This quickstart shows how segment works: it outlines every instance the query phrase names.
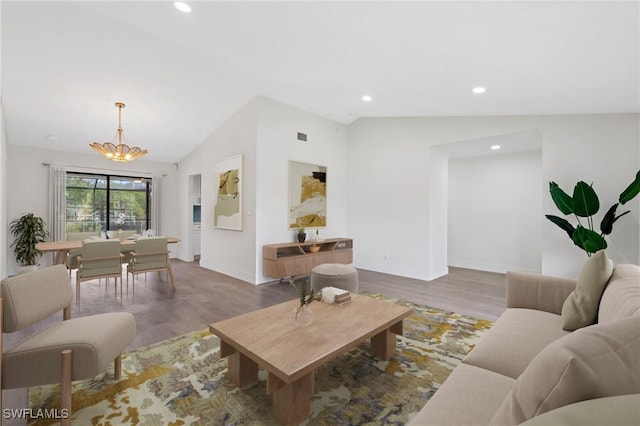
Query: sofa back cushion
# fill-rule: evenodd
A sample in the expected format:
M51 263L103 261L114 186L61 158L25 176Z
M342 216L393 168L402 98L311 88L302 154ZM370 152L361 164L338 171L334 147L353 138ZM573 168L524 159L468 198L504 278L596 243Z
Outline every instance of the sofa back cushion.
M598 315L598 323L635 315L640 315L640 266L629 264L619 264L615 268L612 276L603 293L600 303Z
M600 250L589 258L583 266L577 281L576 287L564 302L561 313L563 322L563 330L572 331L592 324L596 322L598 313L598 308L603 291L613 272L613 263L607 256L605 250Z
M632 316L582 328L551 343L538 354L515 382L511 391L491 421L491 425L516 425L545 412L580 401L611 396L640 393L640 316Z

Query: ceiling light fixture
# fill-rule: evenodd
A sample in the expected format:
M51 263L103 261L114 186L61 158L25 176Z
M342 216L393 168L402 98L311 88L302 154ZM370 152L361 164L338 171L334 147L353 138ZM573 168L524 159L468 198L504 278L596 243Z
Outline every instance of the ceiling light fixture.
M501 149L501 146L499 145L493 145L489 148L492 150L497 150Z
M482 94L486 92L486 88L477 86L479 87L474 87L472 90L473 93L478 94Z
M363 97L362 95L362 99L364 102L368 102L372 101L372 97L368 95L364 95Z
M183 12L187 13L191 12L191 8L188 4L181 2L174 2L174 4L175 8Z
M123 130L121 124L121 112L125 105L123 102L116 102L115 105L118 109L118 127L116 136L114 140L117 139L117 145L109 142L102 143L94 142L89 145L95 150L110 160L120 162L128 162L136 159L146 154L149 152L138 147L130 147L123 143Z

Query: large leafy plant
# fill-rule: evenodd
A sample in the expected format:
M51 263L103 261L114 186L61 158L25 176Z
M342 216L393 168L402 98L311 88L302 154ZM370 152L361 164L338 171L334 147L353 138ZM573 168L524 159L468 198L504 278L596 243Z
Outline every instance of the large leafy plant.
M548 219L566 232L575 245L584 250L588 256L607 247L605 236L611 233L615 222L631 211L626 211L616 216L617 208L633 199L640 191L640 170L634 180L620 195L617 203L610 207L600 222L600 234L594 230L594 221L593 216L599 211L600 205L598 197L592 186L582 181L576 183L572 197L564 191L554 182L550 182L550 194L557 208L565 215L575 215L578 223L575 227L566 219L552 215L544 215Z
M45 222L42 218L35 216L31 212L13 220L10 224L10 231L15 238L10 247L13 247L16 260L20 265L35 265L37 258L41 253L35 246L40 242L46 241L49 234L46 230Z

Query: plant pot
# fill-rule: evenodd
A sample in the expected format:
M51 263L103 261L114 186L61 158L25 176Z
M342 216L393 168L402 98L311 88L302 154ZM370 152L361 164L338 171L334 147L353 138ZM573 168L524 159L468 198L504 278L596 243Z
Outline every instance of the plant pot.
M303 242L306 240L306 233L298 233L297 236L298 242L302 243Z

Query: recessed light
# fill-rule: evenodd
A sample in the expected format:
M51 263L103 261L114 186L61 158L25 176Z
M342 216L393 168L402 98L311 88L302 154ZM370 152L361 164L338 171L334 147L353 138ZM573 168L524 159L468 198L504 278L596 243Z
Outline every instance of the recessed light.
M368 102L372 101L372 97L368 95L364 95L363 97L362 95L362 99L364 102Z
M486 88L478 86L479 87L474 87L472 90L473 93L478 94L482 94L486 92Z
M489 148L492 150L497 150L501 149L501 146L499 145L493 145Z
M46 139L52 142L56 142L60 139L57 136L50 134L46 136Z
M191 12L191 7L187 4L183 2L174 2L174 6L179 10L183 12L187 13Z

